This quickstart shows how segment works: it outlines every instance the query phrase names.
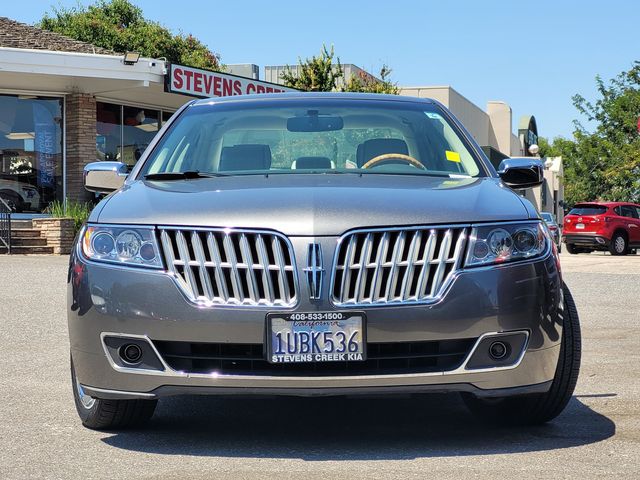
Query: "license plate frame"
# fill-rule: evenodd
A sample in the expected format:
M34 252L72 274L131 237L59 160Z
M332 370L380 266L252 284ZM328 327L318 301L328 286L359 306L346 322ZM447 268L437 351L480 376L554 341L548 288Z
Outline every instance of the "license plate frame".
M271 312L266 315L265 346L266 360L273 364L288 364L336 362L344 361L351 362L366 361L366 333L367 329L366 314L361 311L320 311L318 312ZM295 342L294 353L290 353L282 334L287 332L295 334L295 332L306 332L309 338L298 336ZM333 342L333 349L327 348L327 338ZM349 351L353 342L357 347L357 351ZM306 343L311 352L301 347L302 343ZM321 332L319 336L313 337L313 333ZM343 344L346 351L340 351ZM315 351L316 344L320 351ZM324 332L328 332L328 336L324 336ZM280 341L276 336L280 333ZM355 331L355 337L351 338Z

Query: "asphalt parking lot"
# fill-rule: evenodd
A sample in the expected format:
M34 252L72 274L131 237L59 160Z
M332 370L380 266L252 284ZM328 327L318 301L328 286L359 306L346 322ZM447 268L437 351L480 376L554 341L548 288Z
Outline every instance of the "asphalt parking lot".
M584 346L582 369L576 393L567 410L550 425L532 428L487 427L473 420L455 395L368 399L242 399L198 397L174 398L163 400L147 430L106 433L82 428L74 409L68 371L68 345L65 314L66 257L42 256L0 256L3 283L0 289L0 479L37 478L68 479L76 478L179 479L252 478L533 478L640 478L640 255L617 257L597 253L573 256L562 253L564 278L573 292L581 316Z

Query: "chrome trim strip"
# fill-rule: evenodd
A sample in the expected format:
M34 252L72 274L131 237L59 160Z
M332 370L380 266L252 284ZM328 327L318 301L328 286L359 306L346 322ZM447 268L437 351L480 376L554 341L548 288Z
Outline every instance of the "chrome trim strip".
M493 332L484 334L479 337L470 352L470 353L460 367L455 370L450 372L450 374L467 373L475 373L490 372L502 370L509 370L515 368L520 365L526 353L528 347L530 334L529 330L514 330L516 331ZM467 369L466 367L480 344L485 338L494 337L499 337L507 335L521 334L519 333L524 333L526 338L521 352L515 363L513 365L501 367L492 367L480 369Z
M92 393L102 393L108 395L124 396L128 396L138 398L142 397L151 399L156 398L156 395L152 393L142 392L133 392L117 390L113 390L94 387L84 385L80 385L83 389L88 390Z
M489 332L480 335L460 366L453 370L446 371L404 374L382 375L366 375L310 377L243 375L231 375L212 372L208 374L194 373L173 370L164 360L149 337L145 335L108 332L102 332L100 336L102 345L107 359L112 368L118 372L126 373L172 377L191 378L207 378L211 379L220 378L231 380L303 380L317 381L341 379L352 380L375 379L395 379L462 375L479 373L496 372L515 369L520 365L526 354L529 343L530 330L511 330L513 331ZM466 369L467 365L475 353L482 340L488 337L498 337L522 333L524 333L526 337L521 353L516 362L511 365L478 369ZM112 336L124 338L131 338L146 341L158 357L165 370L163 371L125 367L115 364L104 342L104 337Z
M470 224L458 224L457 225L417 226L362 229L350 230L338 238L331 272L329 300L335 307L344 308L382 307L386 306L431 304L439 300L455 275L459 271L469 230ZM348 296L347 288L351 283L353 270L357 270L356 289L353 295ZM365 234L358 263L354 263L357 240ZM449 254L454 233L454 228L457 232L457 240L452 256ZM342 271L339 290L336 296L336 278L338 271ZM412 276L417 268L420 268L418 279L414 290ZM410 242L407 259L402 260L406 242ZM437 268L429 285L424 280L430 276L431 268ZM373 245L373 233L383 232L377 243ZM343 263L339 263L339 257L348 239ZM383 269L388 269L386 285L381 281ZM393 245L390 261L385 261L392 241ZM390 232L399 232L398 236L391 241ZM376 251L375 261L371 262L371 250ZM421 258L419 259L420 245L425 242ZM401 281L399 297L394 295L397 290L399 281ZM443 238L436 253L439 234ZM371 275L371 282L364 281L365 275ZM446 266L452 267L445 278ZM399 279L402 267L406 269ZM365 283L369 285L366 293Z
M338 238L331 271L329 300L332 305L341 308L378 308L390 306L404 306L428 305L440 302L446 292L455 279L466 272L477 271L492 268L506 268L512 266L524 265L538 261L544 261L552 253L551 242L554 240L547 236L547 249L537 256L498 264L483 265L467 267L463 264L466 260L466 248L476 227L512 225L517 224L538 224L543 221L539 219L526 219L521 220L432 225L364 228L350 230L344 233ZM427 299L418 301L414 297L407 300L396 300L392 302L385 302L373 303L368 297L365 302L355 303L346 303L343 298L345 275L342 277L340 293L341 297L338 301L333 297L338 257L342 243L350 236L352 240L355 234L381 232L385 233L380 243L386 239L385 252L379 251L380 259L384 258L389 243L388 232L403 231L412 232L417 230L430 231L430 236L425 247L423 257L417 264L422 264L417 291L419 295L424 295L426 286L424 279L427 278L433 265L437 263L433 258L437 241L435 231L452 228L467 229L464 233L465 238L456 244L454 258L454 267L436 294ZM379 267L375 268L372 284L372 289L377 296L380 286L373 283L379 281ZM380 264L377 257L376 266Z
M292 309L297 306L299 299L299 282L294 249L288 237L279 232L261 229L177 226L160 225L156 228L160 231L162 254L167 264L166 272L174 281L185 298L191 303L200 307L221 306ZM264 237L271 240L270 246L274 259L274 264L269 263L268 247ZM271 275L275 270L279 294L277 299ZM247 235L254 235L256 258L255 258ZM230 285L226 281L225 268L230 269L229 279ZM287 249L290 263L286 262L283 248ZM174 256L174 241L179 253L179 259ZM202 287L205 297L200 295L197 278ZM264 299L259 292L259 283L264 289ZM203 240L198 233L206 235L206 249ZM175 232L175 241L169 236L169 231ZM294 281L290 283L287 277L290 272ZM191 245L194 259L190 256L189 242ZM214 281L218 291L214 296ZM216 238L215 233L222 235L222 239ZM234 242L238 242L238 254ZM222 263L222 253L226 261ZM182 274L177 267L183 269ZM245 292L244 281L247 287ZM206 269L211 271L208 275Z

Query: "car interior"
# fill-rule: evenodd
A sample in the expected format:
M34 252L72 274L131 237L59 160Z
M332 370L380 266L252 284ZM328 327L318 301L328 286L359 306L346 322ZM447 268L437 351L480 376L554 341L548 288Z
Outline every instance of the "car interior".
M215 110L209 109L207 113L184 118L176 130L167 134L163 142L153 153L144 173L192 171L230 173L271 173L333 171L342 173L355 169L368 173L431 174L443 176L477 176L481 173L478 164L458 135L442 116L433 112L374 109L370 112L359 109L336 109L327 114L317 111L286 108L245 110L241 114L233 115L229 112L215 114Z

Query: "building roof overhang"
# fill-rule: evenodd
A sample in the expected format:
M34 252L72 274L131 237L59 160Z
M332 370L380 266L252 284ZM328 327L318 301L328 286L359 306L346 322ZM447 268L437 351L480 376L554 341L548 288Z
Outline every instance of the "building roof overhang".
M64 94L71 93L83 93L120 100L176 108L188 101L190 97L164 92L164 80L166 69L166 61L141 57L134 65L124 65L123 55L110 55L0 47L0 90L47 92Z

